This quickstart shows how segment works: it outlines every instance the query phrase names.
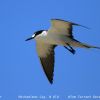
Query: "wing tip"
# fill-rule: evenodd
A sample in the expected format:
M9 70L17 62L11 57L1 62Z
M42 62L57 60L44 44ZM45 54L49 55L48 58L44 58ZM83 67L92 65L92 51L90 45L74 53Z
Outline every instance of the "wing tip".
M53 80L49 80L50 84L52 85L53 84Z
M83 25L77 24L77 26L80 26L89 30L90 29L92 29L88 27Z
M100 49L100 47L95 47L93 48Z
M43 66L42 58L40 57L39 56L41 64L43 68L44 72L46 76L46 77L51 85L53 84L53 78L54 74L52 73L48 74L46 71L46 70ZM54 47L55 47L55 46L54 45ZM53 70L53 72L54 72L54 71Z
M47 75L46 75L48 80L51 85L53 84L53 77L54 76L50 77Z

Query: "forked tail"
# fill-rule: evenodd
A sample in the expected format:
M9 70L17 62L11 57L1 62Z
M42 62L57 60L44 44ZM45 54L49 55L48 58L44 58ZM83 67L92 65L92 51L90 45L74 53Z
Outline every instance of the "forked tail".
M70 44L71 46L84 48L93 48L100 49L100 47L98 47L90 45L83 43L80 42L74 39Z

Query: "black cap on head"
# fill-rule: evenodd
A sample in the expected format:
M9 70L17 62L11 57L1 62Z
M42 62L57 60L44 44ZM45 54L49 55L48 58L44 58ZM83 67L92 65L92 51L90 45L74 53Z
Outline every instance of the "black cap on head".
M35 36L36 36L42 33L44 30L40 30L35 32Z
M32 35L33 36L25 40L26 41L33 39L38 35L42 33L44 30L41 30L37 31Z

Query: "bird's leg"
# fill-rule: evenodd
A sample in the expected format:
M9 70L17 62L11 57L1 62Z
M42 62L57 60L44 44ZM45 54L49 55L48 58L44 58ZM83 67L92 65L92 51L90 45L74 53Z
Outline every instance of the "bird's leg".
M75 50L69 44L67 44L68 45L68 47L64 46L67 50L70 51L72 54L75 54ZM68 47L70 47L68 48ZM70 48L70 49L69 48Z
M75 50L74 49L70 49L65 46L64 47L73 54L75 54Z

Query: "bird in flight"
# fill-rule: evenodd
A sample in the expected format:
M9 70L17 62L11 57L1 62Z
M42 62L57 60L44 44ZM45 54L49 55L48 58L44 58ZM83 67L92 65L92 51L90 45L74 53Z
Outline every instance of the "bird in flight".
M54 67L54 60L55 62L54 55L55 55L54 51L55 47L57 47L58 45L65 46L63 47L67 49L67 50L73 54L75 54L75 49L73 49L73 47L88 48L95 48L100 49L100 47L98 47L90 45L83 43L80 42L73 37L73 35L72 30L74 25L79 26L83 26L72 22L71 22L59 19L51 19L51 27L47 30L40 30L34 33L30 38L26 39L26 41L33 39L37 40L36 41L36 47L38 55L39 58L44 71L48 80L52 85L53 81ZM85 27L84 25L83 27Z

